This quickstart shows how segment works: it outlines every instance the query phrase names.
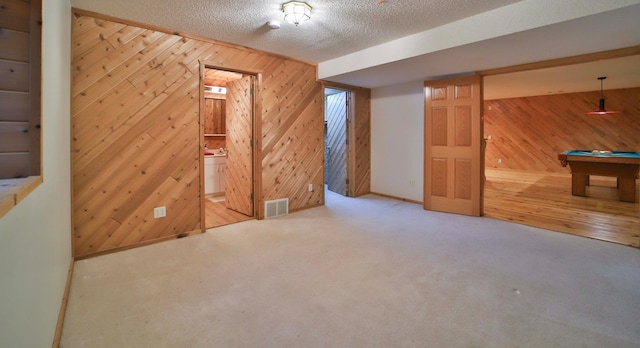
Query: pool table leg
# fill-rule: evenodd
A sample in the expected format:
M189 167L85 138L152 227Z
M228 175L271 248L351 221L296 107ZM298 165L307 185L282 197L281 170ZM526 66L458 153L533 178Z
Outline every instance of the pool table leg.
M622 177L618 178L618 182L619 188L618 187L619 195L619 200L627 202L636 202L636 194L635 181L635 177L631 178Z
M572 176L572 195L582 196L586 196L586 187L589 183L589 175L587 174L577 173L573 173Z

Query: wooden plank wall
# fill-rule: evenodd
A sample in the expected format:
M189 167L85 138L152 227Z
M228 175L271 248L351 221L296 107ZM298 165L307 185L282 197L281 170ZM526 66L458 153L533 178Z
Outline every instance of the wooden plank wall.
M40 0L27 1L23 0L0 0L0 179L15 178L22 178L40 174L40 49L41 4Z
M292 211L324 204L323 190L308 191L308 183L322 188L323 168L323 88L316 78L316 67L305 63L214 41L147 29L143 26L74 9L72 36L73 53L72 104L72 156L74 256L81 257L116 249L125 248L201 230L199 172L201 151L199 143L202 126L199 122L199 60L250 71L261 71L261 138L256 140L262 151L262 191L256 194L259 201L288 197ZM167 218L153 219L153 207L166 206Z
M283 60L263 75L261 95L262 99L262 169L263 201L289 197L289 212L324 204L324 198L323 185L324 152L323 147L323 111L324 93L322 85L316 80L316 68L309 65ZM311 192L307 191L310 183L316 188Z
M584 112L597 109L600 91L505 99L484 101L485 138L490 134L492 139L487 141L485 161L487 167L546 172L567 173L568 169L561 166L556 154L572 149L586 149L640 151L640 88L604 90L607 109L623 111L621 114L601 116L584 115ZM502 164L497 160L502 158Z
M205 139L205 145L209 148L207 149L213 150L222 148L226 148L226 136L206 136Z
M352 87L352 90L355 96L354 101L355 125L354 133L355 137L351 137L350 141L355 139L355 167L353 191L355 197L370 193L370 184L371 174L370 170L371 158L371 140L370 142L371 131L370 127L371 105L370 101L371 97L371 90L366 88Z

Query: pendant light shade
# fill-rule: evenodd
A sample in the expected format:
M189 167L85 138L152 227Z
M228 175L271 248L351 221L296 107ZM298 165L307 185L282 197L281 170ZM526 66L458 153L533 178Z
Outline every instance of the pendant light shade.
M602 115L613 114L617 114L621 113L620 111L606 110L605 105L605 100L603 94L603 80L606 79L606 75L605 77L598 77L598 81L599 79L601 83L601 96L599 100L599 109L594 111L587 112L584 114L589 115Z

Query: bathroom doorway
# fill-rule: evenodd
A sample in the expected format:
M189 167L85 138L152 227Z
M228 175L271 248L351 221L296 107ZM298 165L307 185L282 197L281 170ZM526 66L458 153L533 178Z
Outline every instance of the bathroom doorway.
M204 166L203 173L204 180L201 191L204 225L207 229L254 218L253 200L254 182L253 126L255 76L244 72L225 70L203 64L203 85L201 100L204 127L202 136L204 148L202 152Z

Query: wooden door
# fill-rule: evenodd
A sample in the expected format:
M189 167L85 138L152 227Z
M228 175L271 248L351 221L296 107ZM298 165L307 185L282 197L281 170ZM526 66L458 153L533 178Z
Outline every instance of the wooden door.
M482 190L484 171L482 149L482 76L468 77L425 82L425 107L424 126L425 132L424 155L424 209L476 216L482 215Z
M348 195L347 174L347 108L346 91L326 96L325 101L325 119L326 123L325 144L325 154L326 178L325 180L329 190L344 195Z
M252 116L253 104L252 91L253 83L252 76L248 76L227 83L226 116L226 144L228 149L226 161L226 184L225 193L226 207L248 216L253 216L253 184Z

